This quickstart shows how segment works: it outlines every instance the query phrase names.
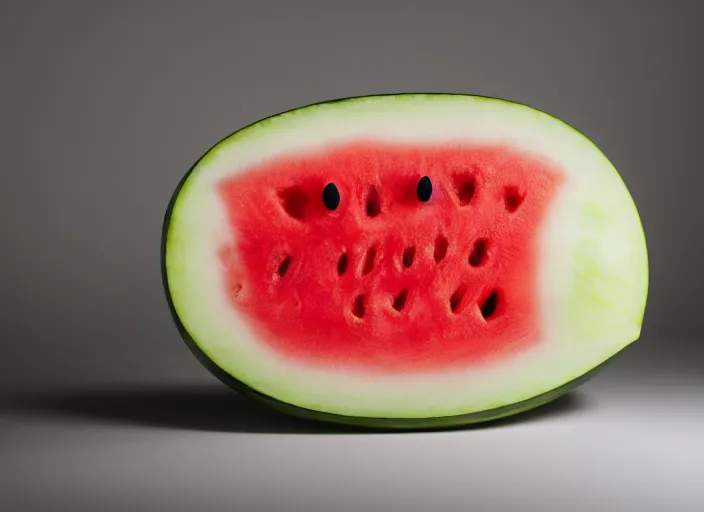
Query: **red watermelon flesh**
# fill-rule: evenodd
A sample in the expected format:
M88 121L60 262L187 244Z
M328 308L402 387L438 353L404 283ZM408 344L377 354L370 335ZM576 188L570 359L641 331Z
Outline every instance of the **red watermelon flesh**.
M281 356L316 365L361 369L383 373L433 371L480 364L532 346L540 341L542 330L538 296L539 242L540 227L565 176L560 167L547 159L509 146L458 144L409 145L359 141L312 152L290 153L218 181L219 196L226 207L233 243L221 246L222 277L232 308L245 316L258 338ZM323 202L323 189L332 182L339 192L339 205L332 211ZM432 195L426 203L418 198L417 184L424 175L432 181Z

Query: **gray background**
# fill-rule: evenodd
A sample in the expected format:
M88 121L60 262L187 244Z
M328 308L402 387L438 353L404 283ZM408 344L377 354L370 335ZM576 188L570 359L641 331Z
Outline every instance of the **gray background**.
M0 509L7 510L168 510L379 510L704 510L701 476L704 472L704 401L701 249L704 217L701 212L702 60L702 2L471 1L352 1L3 2L0 10L2 188L0 397ZM595 141L620 170L639 207L649 243L652 285L642 340L599 377L565 399L523 418L476 430L425 434L354 434L296 423L244 402L214 381L182 344L168 314L159 276L160 227L167 202L181 175L210 145L235 129L282 110L322 100L355 95L408 91L474 93L509 98L545 110L569 122Z

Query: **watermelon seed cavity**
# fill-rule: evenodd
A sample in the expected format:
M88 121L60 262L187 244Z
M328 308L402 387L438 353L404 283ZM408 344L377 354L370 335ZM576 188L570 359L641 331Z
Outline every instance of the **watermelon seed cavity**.
M279 266L277 272L280 277L284 277L288 270L290 266L292 260L291 256L287 255L282 261Z
M358 295L355 300L352 311L353 315L359 318L363 318L365 313L365 299L364 295Z
M487 239L478 239L474 244L471 252L469 257L469 261L470 265L475 267L480 265L484 262L486 254L487 246Z
M299 220L303 218L308 202L308 197L304 190L298 187L291 187L280 192L279 195L285 210L291 217Z
M337 268L338 275L342 276L346 272L348 264L348 258L346 253L343 253L340 257L338 261Z
M504 199L506 210L511 213L517 210L523 201L524 197L518 190L516 187L506 187L504 194Z
M461 304L466 292L466 286L462 283L455 291L450 298L450 308L453 313L459 313Z
M371 246L367 251L362 272L363 275L369 274L373 270L375 263L376 255L377 251L375 247Z
M469 204L473 197L474 197L476 186L475 180L472 178L455 178L456 192L460 205L463 206Z
M403 264L405 268L410 268L413 263L416 251L414 246L405 247L402 258Z
M481 313L484 318L488 320L493 316L496 311L498 304L499 298L497 290L492 290L488 297L484 300L480 306Z
M379 200L378 193L375 187L370 187L367 197L366 206L366 215L369 217L376 217L380 212L380 205Z
M434 257L436 263L438 263L444 259L447 253L448 247L448 240L440 233L436 238L435 242Z
M407 290L404 289L395 297L393 301L392 306L396 311L400 312L404 307L406 303L407 295Z

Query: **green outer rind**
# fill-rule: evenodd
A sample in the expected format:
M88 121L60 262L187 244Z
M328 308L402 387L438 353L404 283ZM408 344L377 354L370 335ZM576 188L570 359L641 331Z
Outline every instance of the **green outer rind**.
M188 347L202 365L225 385L246 397L282 413L302 419L372 429L415 430L425 430L455 428L467 425L493 421L531 410L551 402L575 389L592 378L624 351L625 347L592 369L578 377L553 389L525 400L499 407L464 414L419 418L396 418L353 416L324 412L294 405L274 398L254 389L225 371L205 354L192 337L182 322L176 310L169 288L166 259L168 234L174 207L180 194L190 175L204 159L210 157L216 148L239 132L276 117L305 108L322 104L317 103L298 107L263 118L237 130L224 137L205 152L192 166L181 179L171 197L164 218L161 242L161 260L162 280L170 312L180 334ZM349 97L321 102L327 105L340 102L371 97L392 96L465 96L465 94L445 93L397 93ZM512 101L499 98L474 94L472 97L512 103ZM554 118L544 111L531 107L535 110Z

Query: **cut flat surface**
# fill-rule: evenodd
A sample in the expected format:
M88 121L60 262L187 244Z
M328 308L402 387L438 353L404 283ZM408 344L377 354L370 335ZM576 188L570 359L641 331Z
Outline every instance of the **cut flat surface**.
M639 337L648 286L647 252L637 209L616 170L585 136L547 114L513 103L488 98L446 95L403 95L348 99L299 109L257 123L226 138L197 163L175 194L165 221L164 269L173 312L183 334L200 359L226 382L294 413L303 409L344 417L414 419L479 414L545 396L590 372ZM474 197L494 208L491 223L479 213L476 229L492 227L488 234L472 231L464 238L451 230L458 226L462 208L471 208ZM409 177L440 175L429 199L421 186L411 214ZM390 326L405 315L408 343L394 360ZM491 263L501 265L501 272L483 274L485 279L457 281ZM292 312L308 312L299 326L283 333ZM409 229L401 227L395 239L389 230L395 215L406 218ZM336 326L323 349L315 328ZM426 231L421 221L434 207L441 214ZM454 180L458 162L461 177L476 169L477 183ZM338 194L323 193L329 176L339 180ZM443 350L473 364L441 366L451 359ZM475 337L477 325L496 330L491 337ZM440 156L434 165L423 166L425 150ZM490 320L452 324L464 314ZM354 180L341 171L353 167L356 177L372 176L373 180ZM531 273L519 274L512 257L524 262ZM398 277L417 264L413 280ZM317 325L306 303L320 311ZM510 250L493 254L494 242ZM371 175L364 158L377 162ZM350 143L363 151L351 158ZM378 238L374 226L384 226L384 237ZM509 278L502 288L491 279ZM383 168L394 163L403 164L386 173ZM512 301L522 306L508 315ZM515 170L530 171L530 181ZM440 268L447 269L449 278L444 282ZM332 299L321 302L324 288ZM490 349L481 346L488 339L495 345ZM537 314L521 317L524 308ZM270 244L282 232L279 246ZM269 296L269 309L259 299ZM308 252L317 246L321 257ZM422 276L432 267L432 279Z
M384 373L426 370L449 370L476 364L535 343L542 337L538 299L539 230L564 175L549 162L505 148L423 147L365 143L341 147L315 154L284 158L220 181L219 190L232 226L234 242L224 243L220 253L229 296L237 313L243 311L257 328L257 336L280 354L321 366L354 367ZM328 182L337 188L336 208L331 213L320 197ZM420 201L415 187L424 171L433 191L426 201Z

